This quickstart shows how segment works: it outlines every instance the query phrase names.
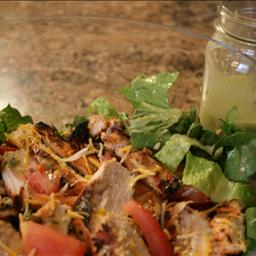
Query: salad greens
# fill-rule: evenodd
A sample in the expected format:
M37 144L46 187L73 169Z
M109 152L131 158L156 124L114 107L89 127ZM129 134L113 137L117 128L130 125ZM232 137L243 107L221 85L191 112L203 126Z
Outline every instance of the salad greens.
M171 135L168 129L170 126L178 121L182 114L182 111L175 109L165 109L143 102L138 106L134 115L130 120L130 124L128 129L131 137L131 142L134 148L137 149L141 148L146 147L153 149L158 146L161 147L168 140Z
M129 100L135 108L139 106L142 102L151 104L154 106L167 109L169 108L168 97L168 91L172 85L176 80L178 76L178 72L174 73L163 72L149 77L145 77L144 75L140 75L135 78L131 83L131 84L127 86L122 88L122 92Z
M5 134L11 132L17 128L19 124L33 123L31 122L33 122L31 117L27 115L26 116L22 116L19 111L15 108L14 108L9 105L8 106L1 110L0 113L0 141L4 141L5 139Z
M246 233L248 239L247 240L247 252L244 254L242 255L247 256L251 256L255 255L256 247L256 207L250 207L252 208L247 208L247 209L245 213L246 224L247 228Z
M247 236L248 238L256 240L256 207L250 207L252 208L247 208L246 213L245 211L245 216L247 225L248 229L247 227Z
M101 97L99 97L93 101L87 109L88 113L93 113L100 114L106 118L116 118L125 121L127 118L126 114L123 112L119 112L113 107L111 103L110 103L105 99Z
M234 106L227 112L225 120L221 120L222 123L220 127L222 130L226 135L230 135L235 132L241 130L239 129L233 125L233 124L236 119L237 114L238 110L236 106Z
M125 113L119 112L104 98L97 98L88 108L89 113L101 114L106 118L117 118L125 122L134 149L142 149L146 147L152 150L155 158L163 164L171 172L175 173L180 164L184 161L185 165L182 175L182 183L194 186L217 203L234 199L238 199L244 204L247 229L247 240L248 250L244 255L254 255L256 250L256 137L256 133L237 128L234 124L237 113L237 107L233 107L227 114L225 120L221 120L221 124L217 133L204 129L199 119L195 109L185 112L170 106L168 102L168 92L177 78L179 73L171 73L166 72L147 77L139 75L127 86L122 88L122 92L135 108L134 114L129 119ZM23 116L14 108L9 105L0 112L0 142L5 141L5 134L15 130L19 124L32 122L31 116ZM69 126L73 128L87 120L87 117L78 117Z
M240 146L238 146L231 150L227 153L227 157L224 168L224 172L227 178L228 178L233 181L239 181L248 182L250 177L256 172L256 139L252 139L248 144Z
M195 146L200 148L203 149L210 154L211 154L211 150L209 147L205 146L202 144L197 140L189 137L185 135L175 134L174 133L169 139L160 151L159 151L154 155L156 159L157 159L169 169L173 171L174 172L182 161L189 150L190 150L191 146Z
M202 191L206 195L210 197L212 201L218 203L228 201L234 199L238 199L242 201L244 205L248 207L256 205L256 194L254 190L248 185L250 184L229 181L224 175L219 165L216 163L203 158L193 156L191 153L188 153L186 157L186 163L184 171L182 180L184 184L192 185Z
M135 149L140 149L146 147L153 149L157 149L163 146L171 135L169 128L178 122L182 115L182 111L177 109L171 108L168 103L168 91L177 77L179 73L160 73L160 74L148 77L141 75L134 79L129 86L122 88L122 93L128 98L135 108L135 113L131 118L129 128L128 128L132 144Z

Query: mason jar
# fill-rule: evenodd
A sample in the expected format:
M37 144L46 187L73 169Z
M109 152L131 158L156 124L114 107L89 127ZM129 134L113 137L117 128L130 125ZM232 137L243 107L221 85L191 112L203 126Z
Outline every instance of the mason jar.
M237 107L237 115L235 123L238 127L245 128L251 130L256 130L256 1L221 1L218 5L219 17L214 21L215 31L212 37L212 41L207 44L205 55L205 67L203 80L202 95L200 109L200 119L205 128L212 130L216 130L219 126L222 118L224 120L228 110L235 106ZM222 43L215 43L217 41Z

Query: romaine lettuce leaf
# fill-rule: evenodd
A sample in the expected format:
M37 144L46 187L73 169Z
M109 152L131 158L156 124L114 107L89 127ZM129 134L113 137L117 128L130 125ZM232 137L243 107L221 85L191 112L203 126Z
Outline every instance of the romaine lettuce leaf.
M121 89L122 93L126 96L135 108L139 106L143 102L151 104L157 107L164 108L169 108L168 97L168 90L177 79L178 73L171 73L166 72L162 73L148 77L143 76L145 75L139 75L133 80L129 86L124 87Z
M222 123L221 123L220 127L222 130L226 135L230 135L235 132L240 130L236 127L235 128L234 122L236 119L237 114L238 110L236 106L235 106L231 108L226 114L225 120L221 120Z
M247 208L245 213L246 225L246 233L248 238L256 240L256 207L250 207L252 208Z
M4 141L5 137L5 133L9 133L15 130L18 126L20 124L32 123L33 122L31 117L27 115L26 116L22 116L19 111L15 108L11 107L8 103L8 106L1 110L0 113L0 141Z
M131 139L131 143L135 149L139 149L145 147L153 149L156 147L161 147L169 138L171 134L168 130L169 127L177 122L180 118L182 114L182 111L175 109L165 109L143 102L137 108L135 114L130 120L129 128L128 129Z
M159 151L154 155L156 159L157 159L164 165L169 169L175 172L177 168L184 158L186 154L190 149L191 146L195 146L200 148L204 150L211 155L212 151L213 150L209 147L203 145L197 140L189 137L185 135L177 134L173 134L165 144L161 150Z
M239 131L227 136L223 136L219 138L215 145L215 152L218 148L223 147L230 147L232 148L238 146L244 145L248 143L253 139L256 138L256 133L247 131Z
M247 241L247 250L246 252L241 255L243 256L255 256L256 254L256 240L248 238Z
M191 109L193 110L183 113L182 117L181 117L179 122L170 127L170 129L169 129L172 134L177 133L182 134L186 134L188 131L191 125L197 121L197 113L195 109Z
M229 181L224 175L219 165L212 161L207 160L203 158L193 156L191 153L188 153L186 157L186 163L184 171L182 180L184 184L191 185L197 188L210 197L212 201L217 203L222 202L228 201L234 199L238 199L242 201L246 207L250 207L256 205L256 192L248 185L250 184Z
M225 176L229 179L233 181L241 181L248 182L251 175L252 176L256 171L256 139L252 139L248 144L236 147L232 150L227 153L227 158L225 162L224 170Z
M99 97L93 101L87 109L87 112L90 113L94 113L103 115L106 118L117 118L123 120L121 121L125 121L127 118L126 114L123 112L119 112L113 107L111 103L110 103L105 99L101 97Z

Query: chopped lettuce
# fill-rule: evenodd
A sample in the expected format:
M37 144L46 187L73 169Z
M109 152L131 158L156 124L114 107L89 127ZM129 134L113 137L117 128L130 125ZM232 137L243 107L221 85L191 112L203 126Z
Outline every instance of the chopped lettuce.
M225 120L221 120L222 122L220 126L220 127L222 130L226 135L230 135L235 132L240 130L238 128L233 125L235 124L233 124L236 118L238 110L236 106L235 106L229 110L226 115Z
M247 241L247 251L241 255L245 256L255 256L256 254L256 240L248 238Z
M128 130L131 137L131 142L134 148L138 149L146 147L153 149L157 147L161 147L168 140L171 135L168 129L170 126L178 122L182 114L181 110L175 109L165 109L143 102L136 110L135 114L130 120L130 124Z
M247 236L248 238L256 240L256 207L252 207L247 209L245 213L246 225L246 230Z
M162 147L171 135L169 128L180 120L182 114L181 110L169 108L168 99L168 91L177 77L179 73L160 73L160 74L148 77L141 75L135 78L129 86L122 88L122 93L128 98L135 108L135 114L131 117L128 129L131 139L132 146L136 149L147 147L151 149L158 149Z
M195 122L191 124L188 131L187 130L187 135L192 138L197 139L199 139L201 136L203 129L202 125L200 123L196 122Z
M0 113L0 141L4 141L5 139L5 133L9 133L15 130L18 126L20 124L32 123L33 122L31 117L27 115L26 116L22 116L19 111L15 108L11 107L8 103L8 106L1 110Z
M110 103L105 99L101 97L99 97L93 101L90 105L87 110L90 113L94 113L103 115L106 118L117 118L123 120L124 122L127 118L126 114L123 112L119 112L113 107L111 103Z
M248 143L253 139L256 138L256 133L247 131L237 131L232 134L227 136L223 136L219 138L215 145L215 150L216 150L221 147L230 147L232 148L238 146L244 145Z
M252 139L248 144L240 146L235 147L235 148L227 153L227 158L225 162L224 171L226 177L233 181L239 181L248 182L250 177L256 172L256 139Z
M203 158L193 156L191 153L188 153L186 157L186 164L183 175L182 181L186 184L191 185L197 188L210 197L212 201L217 203L222 202L228 201L234 199L238 199L243 202L246 207L250 207L256 205L256 192L248 185L250 184L229 181L224 175L219 165L216 163Z
M166 72L162 73L148 77L143 76L145 75L139 75L132 81L130 85L122 88L122 92L129 100L135 108L139 106L142 102L151 104L157 107L164 108L169 108L168 97L168 90L177 79L178 73L171 73Z
M211 154L212 152L211 148L208 147L203 145L197 140L189 137L185 135L177 134L173 134L169 139L160 151L159 151L154 155L156 159L157 159L170 170L175 171L184 158L187 152L190 150L191 146L195 146L200 148Z
M6 126L4 122L0 121L0 142L5 140L5 138Z
M170 129L169 129L172 134L177 133L182 134L186 134L190 128L191 125L197 121L197 113L195 109L191 109L193 110L184 113L180 119L181 120L177 123L171 126Z

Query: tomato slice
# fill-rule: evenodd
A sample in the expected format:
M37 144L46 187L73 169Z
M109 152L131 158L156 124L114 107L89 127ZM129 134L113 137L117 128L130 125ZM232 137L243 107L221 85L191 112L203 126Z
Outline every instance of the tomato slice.
M47 226L38 224L31 221L26 222L22 222L20 226L22 237L24 254L27 255L33 250L35 251L35 256L78 256L83 256L85 251L85 247L82 242L70 236L61 233Z
M25 175L26 180L27 180L29 186L34 192L49 195L54 192L58 192L60 185L60 175L56 172L52 174L49 174L45 168L40 165L36 167L33 170L31 169L26 170Z
M10 146L4 145L0 145L0 155L2 155L6 152L12 151L16 151L17 149L17 148Z
M170 242L169 242L160 225L156 220L151 214L149 211L144 208L134 200L129 200L124 206L124 211L133 218L136 223L140 228L147 243L152 256L170 256L174 255L173 252L173 248Z

